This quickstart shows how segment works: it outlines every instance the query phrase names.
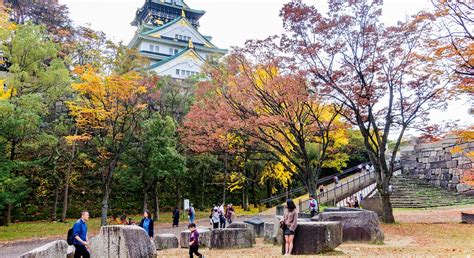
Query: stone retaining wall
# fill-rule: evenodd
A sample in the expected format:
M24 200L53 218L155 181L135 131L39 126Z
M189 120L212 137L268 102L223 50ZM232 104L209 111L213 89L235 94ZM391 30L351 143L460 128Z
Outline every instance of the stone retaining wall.
M469 142L459 143L458 139L453 136L449 136L440 141L432 143L423 143L401 148L401 164L403 168L403 173L418 177L427 181L432 185L452 190L456 190L461 193L471 190L471 186L463 183L463 177L466 171L471 171L473 167L473 161L465 154L474 151L474 142ZM460 149L463 151L453 151L453 148Z

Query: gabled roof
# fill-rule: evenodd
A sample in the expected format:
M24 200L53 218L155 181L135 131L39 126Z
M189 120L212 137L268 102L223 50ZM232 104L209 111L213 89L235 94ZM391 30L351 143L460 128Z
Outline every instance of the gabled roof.
M188 28L192 30L194 32L201 37L202 41L203 41L211 48L218 48L212 43L211 43L209 39L201 34L185 17L178 17L172 21L165 24L165 25L157 27L153 29L146 32L140 33L143 35L151 35L158 32L163 30L181 21L185 22Z
M175 55L162 60L162 61L156 63L151 65L150 66L148 69L153 69L165 64L180 57L189 52L193 53L194 55L202 61L205 62L205 61L193 48L189 48L189 47L181 51L177 54Z

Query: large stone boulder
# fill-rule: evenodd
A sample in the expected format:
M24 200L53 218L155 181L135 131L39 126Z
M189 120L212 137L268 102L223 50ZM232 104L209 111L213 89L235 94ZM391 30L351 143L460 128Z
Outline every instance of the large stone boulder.
M137 226L116 225L114 226L105 226L101 227L100 232L91 242L91 256L95 257L134 258L150 258L156 256L156 249L151 239L143 229Z
M310 255L319 254L324 252L328 252L333 250L342 243L343 236L342 235L342 226L340 222L302 222L304 223L299 223L296 229L294 238L292 254L297 255ZM282 246L282 254L285 254L285 241Z
M273 244L274 224L275 226L274 222L265 222L264 227L264 243L268 243Z
M202 247L210 247L211 245L211 231L209 228L199 227L197 230L199 234L199 246ZM183 248L189 248L189 246L190 230L185 230L180 233L180 246Z
M363 199L360 203L361 207L366 210L374 211L379 217L383 215L383 211L380 198L381 197L375 196L372 197Z
M67 251L67 258L73 258L75 253L75 247L73 245L69 245L71 246L68 246Z
M384 235L379 226L378 215L374 212L361 209L357 211L331 212L324 212L320 214L317 218L315 216L314 220L325 222L326 221L336 221L341 222L343 230L343 241L364 241L376 243L383 243Z
M223 229L215 229L211 231L211 248L219 249L236 248L249 248L253 246L254 241L254 237L253 230L249 228L227 228Z
M57 241L51 242L21 255L20 257L23 258L40 258L61 257L65 257L67 256L68 246L67 242L63 240L59 240Z
M178 238L173 234L159 234L154 237L154 243L157 250L170 249L179 247Z
M280 227L280 221L282 218L282 216L276 216L274 219L273 236L272 234L273 245L282 245L283 241L283 231Z
M255 241L256 235L256 234L254 226L251 225L246 223L240 222L235 222L231 224L226 228L248 228L252 230L252 234L253 244L256 244L256 239Z

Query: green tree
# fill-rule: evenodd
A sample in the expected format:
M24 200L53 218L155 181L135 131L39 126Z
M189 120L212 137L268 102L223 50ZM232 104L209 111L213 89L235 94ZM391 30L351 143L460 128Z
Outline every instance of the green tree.
M149 193L153 199L154 216L156 220L159 215L159 193L166 189L159 189L160 182L171 181L178 177L183 175L186 170L186 159L177 150L178 141L176 131L176 125L174 121L171 117L162 117L157 114L143 122L137 132L134 147L127 152L129 166L131 167L132 172L137 174L140 179L140 183L143 195L143 210L147 209L147 205Z
M58 47L49 39L43 27L28 24L19 26L9 39L2 41L1 49L7 59L11 64L8 75L0 80L4 81L7 87L0 91L0 114L2 118L0 122L0 139L8 145L4 149L4 154L11 162L32 161L27 159L40 159L39 155L28 157L28 150L32 150L49 142L48 137L42 130L46 117L49 113L50 108L54 106L58 100L66 94L70 83L69 73L64 64L58 57ZM13 203L9 203L5 217L10 218ZM18 177L21 171L14 169L9 172Z

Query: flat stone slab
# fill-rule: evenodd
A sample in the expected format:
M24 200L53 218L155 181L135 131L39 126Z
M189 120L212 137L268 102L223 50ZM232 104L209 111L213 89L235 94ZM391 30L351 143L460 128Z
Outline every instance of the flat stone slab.
M211 248L219 249L242 248L249 248L253 246L254 241L254 237L253 230L249 228L227 228L223 229L215 229L211 231Z
M91 242L91 257L103 257L126 258L149 258L156 257L156 249L152 241L143 228L137 226L116 225L112 226L105 226L101 227L100 232Z
M209 228L199 227L197 230L199 234L199 246L202 247L210 247L211 245L211 231ZM185 230L180 233L180 247L183 248L189 248L189 244L190 230Z
M235 222L231 224L226 228L247 228L252 230L253 245L254 244L256 244L256 239L255 241L256 236L256 232L254 226L246 223L240 222Z
M167 249L178 248L179 246L179 242L177 237L173 234L159 234L154 237L154 243L157 250L162 250Z
M274 222L265 222L264 227L264 242L267 243L273 244L274 224L275 226Z
M244 223L246 223L254 227L255 234L257 237L261 237L263 236L264 226L264 222L261 218L257 217L253 217L252 219L244 221Z
M67 257L68 247L69 246L66 241L62 240L56 240L58 241L51 242L42 246L41 246L21 255L20 257L23 258L40 258L61 257Z
M341 244L343 240L342 226L340 222L302 222L304 223L299 223L295 231L292 255L313 255L331 251ZM282 243L282 254L285 254L285 242Z
M384 238L384 234L380 228L377 214L375 212L366 210L359 209L355 211L353 210L345 211L329 212L325 212L321 213L312 220L324 222L329 221L336 221L341 222L342 227L343 231L343 241L358 241L378 243L383 243Z

